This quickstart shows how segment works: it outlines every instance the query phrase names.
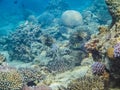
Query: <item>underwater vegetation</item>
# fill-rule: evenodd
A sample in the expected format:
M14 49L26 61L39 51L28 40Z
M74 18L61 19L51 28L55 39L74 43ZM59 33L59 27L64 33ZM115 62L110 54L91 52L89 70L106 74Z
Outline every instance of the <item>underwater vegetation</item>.
M36 3L32 0L27 5L27 1L20 0L20 1L15 0L12 4L17 5L21 5L21 1L22 3L22 10L23 14L22 19L16 27L5 35L2 34L0 37L0 90L110 90L116 88L119 90L120 82L119 84L120 78L120 18L120 0L96 0L87 2L84 8L84 10L81 10L82 6L78 8L78 6L72 8L76 8L72 10L70 4L72 1L70 3L64 0L54 0L46 1L45 7L42 7L44 4L40 6L43 10L37 9L39 5L37 4L33 7L29 6L31 2ZM3 3L3 1L0 2Z

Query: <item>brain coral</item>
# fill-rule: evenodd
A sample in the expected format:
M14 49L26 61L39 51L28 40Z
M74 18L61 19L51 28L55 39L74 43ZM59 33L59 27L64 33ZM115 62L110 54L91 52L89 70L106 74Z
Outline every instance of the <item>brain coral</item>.
M21 90L23 84L21 75L16 71L18 70L8 67L4 66L0 66L0 90Z
M81 14L77 11L73 10L68 10L66 11L62 14L61 19L64 25L67 26L72 27L80 25L82 22L82 18Z
M92 76L94 77L86 77L80 78L69 83L68 88L67 90L104 90L104 82L101 78L97 76Z

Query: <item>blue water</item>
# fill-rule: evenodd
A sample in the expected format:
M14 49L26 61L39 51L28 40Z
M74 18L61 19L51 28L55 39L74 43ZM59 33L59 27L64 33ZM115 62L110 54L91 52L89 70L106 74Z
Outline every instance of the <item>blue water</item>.
M14 31L14 30L18 24L26 19L30 14L39 15L44 12L50 1L51 0L28 0L30 1L26 0L10 0L12 1L6 0L1 0L0 3L0 35L4 35L10 33L8 32ZM94 0L83 1L85 0L76 0L78 1L70 0L64 0L67 4L68 2L69 8L69 9L73 9L75 10L82 11L91 5L92 5L93 1Z
M93 64L92 56L94 60L94 56L95 57L95 61L96 63L96 59L101 60L101 62L106 63L104 60L104 56L98 53L100 52L95 49L91 49L95 54L96 55L89 53L91 52L87 51L85 46L88 41L91 40L92 35L94 36L99 34L98 31L98 27L102 25L103 26L108 26L111 24L112 20L111 16L105 3L105 0L0 0L0 60L2 54L4 58L5 56L5 61L0 61L0 69L5 69L7 68L3 65L7 65L6 63L11 66L17 67L16 71L17 70L20 71L21 69L24 70L19 73L23 74L27 66L27 68L33 75L33 76L32 80L30 76L26 77L32 81L29 82L25 80L26 76L24 74L23 77L23 81L26 83L23 83L27 85L32 83L38 79L37 70L39 71L44 70L46 75L43 75L43 82L47 80L47 76L49 75L53 76L59 74L59 73L63 73L71 69L70 73L71 71L70 77L74 77L79 76L80 73L84 75L88 74L87 70L84 71L84 65L82 64L89 65ZM90 42L90 47L95 46L97 41L96 37L94 42ZM80 67L80 68L76 68L81 70L83 71L81 72L77 72L75 71L76 75L74 75L74 71L76 67ZM70 82L71 78L67 79L63 78L68 81L65 82ZM64 83L62 76L60 81ZM106 37L104 38L111 37L111 34ZM105 70L108 74L109 70ZM102 63L100 66L104 66ZM86 67L89 69L92 67ZM95 64L95 66L98 65L99 64ZM41 82L41 79L38 81ZM86 59L90 59L90 61L88 60ZM3 82L3 86L4 88L4 84ZM9 89L5 89L3 90L7 90ZM104 35L100 34L101 36ZM6 69L9 70L9 68ZM30 74L29 72L28 75ZM100 74L101 75L104 73ZM36 87L31 87L34 88ZM1 86L0 89L1 90Z

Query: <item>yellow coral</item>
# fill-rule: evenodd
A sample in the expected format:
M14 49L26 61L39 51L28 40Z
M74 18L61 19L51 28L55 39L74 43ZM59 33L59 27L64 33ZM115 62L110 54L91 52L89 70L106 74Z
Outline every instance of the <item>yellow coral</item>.
M112 59L114 58L114 48L110 47L107 49L107 56Z

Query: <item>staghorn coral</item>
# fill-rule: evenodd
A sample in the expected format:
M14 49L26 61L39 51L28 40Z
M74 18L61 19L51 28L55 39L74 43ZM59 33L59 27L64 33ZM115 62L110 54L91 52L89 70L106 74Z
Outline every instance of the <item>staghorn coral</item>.
M23 83L23 79L21 75L20 76L20 72L19 74L18 71L14 68L13 68L6 66L0 66L0 90L21 90Z
M86 77L80 78L70 82L68 86L68 89L66 90L104 90L104 80L101 78L97 76L92 76L94 77Z
M18 70L19 72L22 76L24 80L24 83L28 83L32 81L38 81L38 82L44 78L45 78L45 74L44 76L39 69L29 68L19 68Z

